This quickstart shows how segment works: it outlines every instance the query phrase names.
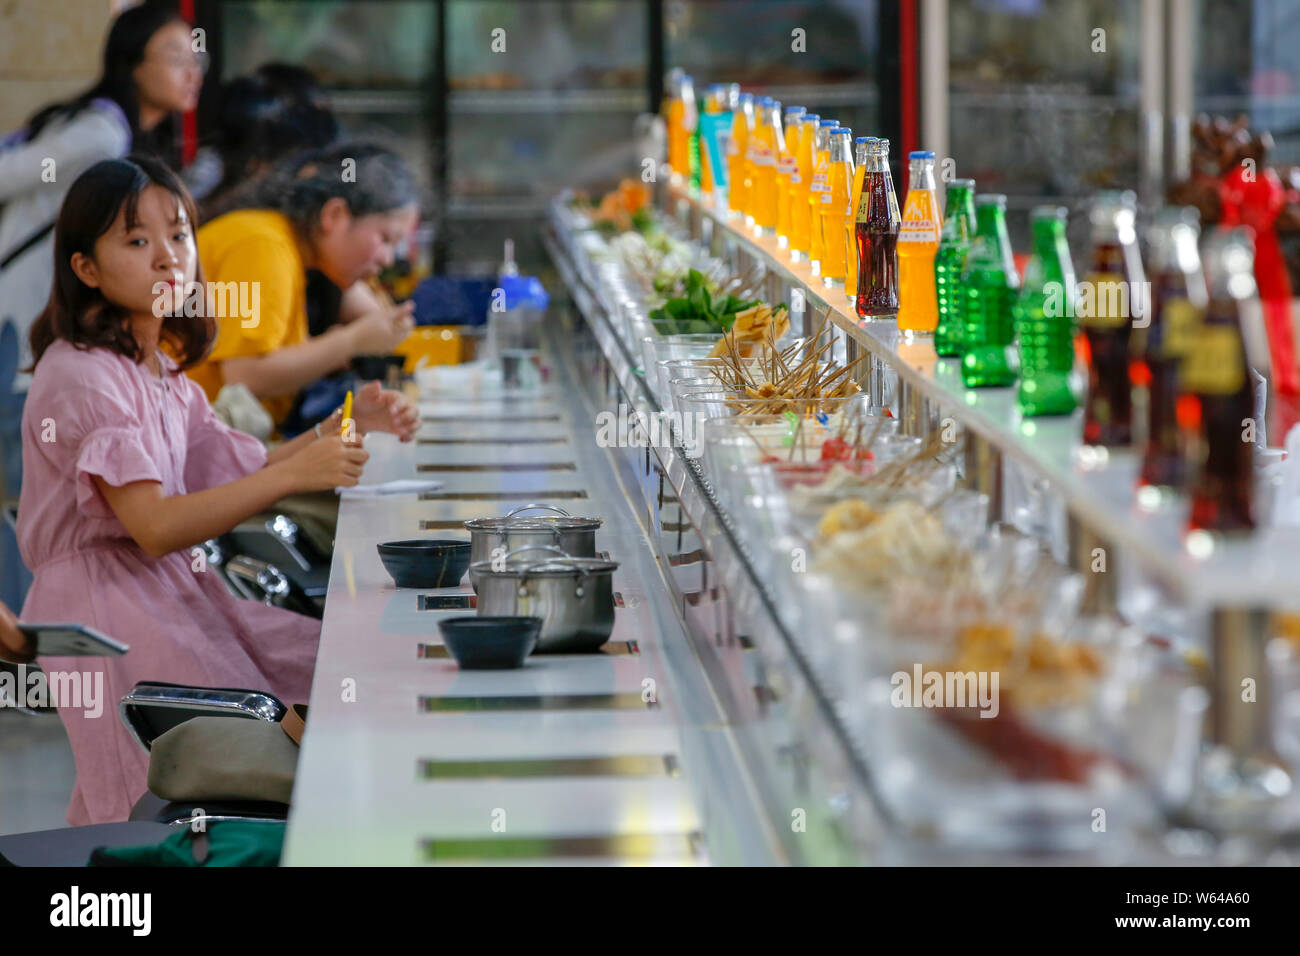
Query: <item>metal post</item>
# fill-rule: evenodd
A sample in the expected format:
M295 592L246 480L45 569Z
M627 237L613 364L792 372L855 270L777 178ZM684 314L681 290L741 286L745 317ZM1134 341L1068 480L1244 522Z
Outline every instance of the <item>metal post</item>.
M1068 530L1070 565L1075 572L1081 575L1085 583L1080 607L1082 612L1089 615L1102 615L1113 614L1117 608L1118 592L1118 570L1116 564L1117 555L1106 548L1102 540L1088 528L1071 512L1068 516Z
M988 523L994 524L1002 520L1002 455L998 448L968 429L965 444L965 480L967 487L988 496Z
M1196 790L1187 811L1193 820L1214 830L1232 832L1269 832L1279 826L1270 818L1274 809L1292 794L1295 783L1294 775L1276 751L1271 727L1278 711L1270 694L1269 613L1261 608L1216 608L1210 615L1210 707L1206 726L1207 746L1199 768Z

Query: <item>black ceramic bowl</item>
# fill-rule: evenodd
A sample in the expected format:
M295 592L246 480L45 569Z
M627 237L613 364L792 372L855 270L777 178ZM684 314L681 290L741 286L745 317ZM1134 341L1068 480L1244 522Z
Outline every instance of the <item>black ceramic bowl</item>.
M351 370L358 377L367 381L374 380L385 382L400 378L405 361L404 356L396 355L360 355L353 358L350 363Z
M536 645L543 621L540 617L480 616L466 616L440 620L439 626L445 646L462 669L504 669L521 667Z
M422 588L442 588L456 586L465 575L470 561L470 542L461 540L415 539L382 543L377 546L383 564L399 587Z

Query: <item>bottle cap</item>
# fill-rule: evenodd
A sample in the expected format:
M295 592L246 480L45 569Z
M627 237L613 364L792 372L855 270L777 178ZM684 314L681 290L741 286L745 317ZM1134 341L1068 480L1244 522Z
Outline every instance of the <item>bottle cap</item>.
M806 113L802 116L803 122L820 123L820 117L818 114L810 113Z
M996 205L1002 208L1006 207L1007 197L1005 194L978 194L974 197L976 206L985 205Z
M786 116L793 114L802 114L806 113L806 108L801 106L788 106L784 108Z
M855 138L855 144L865 144L874 142L878 139L876 137L863 136Z
M834 119L821 119L819 125L823 127L827 127L834 128L839 126L838 121Z
M935 159L935 153L932 151L912 151L909 155L909 160Z
M957 188L961 188L974 190L976 184L974 179L966 178L954 178L948 182L948 189Z

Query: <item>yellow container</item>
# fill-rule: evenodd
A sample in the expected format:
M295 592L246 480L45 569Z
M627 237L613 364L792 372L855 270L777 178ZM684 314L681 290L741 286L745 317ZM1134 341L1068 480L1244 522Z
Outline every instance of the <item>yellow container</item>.
M460 326L423 326L415 329L396 349L394 353L405 357L404 372L408 374L413 373L418 367L425 366L458 364L464 361L464 342Z

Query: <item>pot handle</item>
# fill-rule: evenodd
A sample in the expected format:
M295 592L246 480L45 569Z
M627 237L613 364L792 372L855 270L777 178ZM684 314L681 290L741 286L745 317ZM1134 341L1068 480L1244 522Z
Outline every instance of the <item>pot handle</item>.
M573 557L559 547L551 546L545 546L535 545L515 549L506 553L503 560L508 560L516 555L527 552L534 551L544 551L565 558Z
M526 511L535 510L539 510L550 511L566 517L571 517L570 513L563 509L558 507L542 503L530 503L516 508L511 511L504 517L511 518Z

